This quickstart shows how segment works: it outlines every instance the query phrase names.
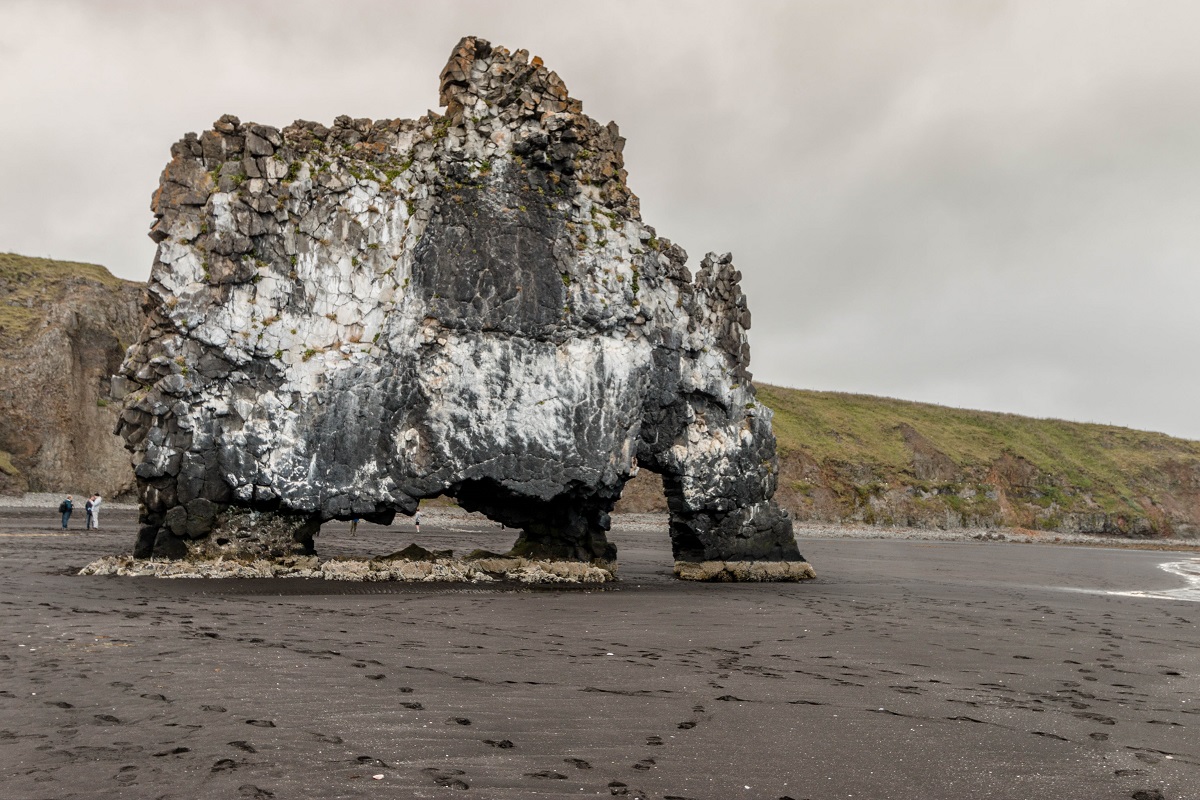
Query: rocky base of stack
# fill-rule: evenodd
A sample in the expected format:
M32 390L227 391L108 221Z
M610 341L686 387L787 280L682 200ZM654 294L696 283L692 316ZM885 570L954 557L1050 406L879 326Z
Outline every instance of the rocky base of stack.
M593 564L571 561L545 561L488 554L484 557L460 559L442 556L407 558L395 555L365 560L333 558L322 560L313 555L255 559L191 558L172 560L139 559L128 556L107 556L91 563L80 570L79 575L136 577L143 576L166 578L298 578L366 582L490 583L511 582L526 584L597 584L616 581L616 563Z
M152 556L198 560L226 558L239 561L274 560L295 556L310 556L315 554L314 538L320 531L320 522L307 515L278 512L263 512L234 508L221 509L215 504L199 498L187 507L179 506L169 512L168 528L162 529L144 525L134 548L133 558L148 559Z
M674 568L674 575L681 580L705 582L794 582L816 578L816 574L812 566L806 561L712 561L696 562L676 561Z

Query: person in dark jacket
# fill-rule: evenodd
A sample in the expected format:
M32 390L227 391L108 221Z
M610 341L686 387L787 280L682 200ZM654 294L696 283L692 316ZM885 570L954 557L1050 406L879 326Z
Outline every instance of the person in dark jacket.
M62 529L64 530L68 529L68 525L73 509L73 504L72 495L67 495L66 499L60 503L59 511L62 515Z

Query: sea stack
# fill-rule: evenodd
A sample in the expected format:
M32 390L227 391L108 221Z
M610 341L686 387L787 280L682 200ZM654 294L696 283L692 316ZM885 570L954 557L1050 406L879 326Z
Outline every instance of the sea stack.
M133 385L117 427L132 455L142 507L136 555L236 554L279 555L310 552L322 522L357 517L384 523L441 494L521 532L511 552L522 556L612 563L616 552L604 535L623 484L640 468L663 475L677 575L695 579L793 580L813 574L796 549L790 520L774 501L777 465L770 411L755 398L746 333L751 317L730 255L708 254L692 276L685 252L641 220L638 201L627 186L618 127L593 121L541 59L466 37L454 49L440 79L443 111L412 120L336 119L331 126L300 120L282 129L226 117L175 144L152 202L157 253L146 295L147 325L120 370Z

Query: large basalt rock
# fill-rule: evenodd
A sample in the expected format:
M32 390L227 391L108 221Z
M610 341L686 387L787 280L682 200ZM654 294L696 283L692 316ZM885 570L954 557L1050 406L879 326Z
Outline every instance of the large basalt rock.
M410 120L337 119L332 128L301 120L281 130L224 116L210 131L177 142L153 202L158 250L149 285L146 330L121 369L140 388L129 397L118 426L133 456L144 511L138 553L178 554L222 532L230 508L276 515L270 548L307 552L320 522L357 516L382 523L416 510L419 499L444 495L521 531L513 555L588 560L615 558L604 532L623 484L640 466L662 474L671 514L670 535L680 561L800 561L788 516L773 502L777 466L770 411L754 399L746 332L751 320L730 255L708 255L693 279L684 252L641 221L637 200L627 187L618 127L595 123L540 60L468 37L458 44L441 77L441 101L447 112Z

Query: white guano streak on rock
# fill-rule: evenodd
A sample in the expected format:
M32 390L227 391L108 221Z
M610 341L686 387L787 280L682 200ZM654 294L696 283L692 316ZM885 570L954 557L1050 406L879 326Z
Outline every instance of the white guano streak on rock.
M603 406L636 409L638 400L631 377L647 368L650 348L642 341L608 338L569 341L561 345L506 337L475 337L449 336L431 363L429 373L421 377L423 391L431 398L431 419L436 429L445 432L445 438L430 444L441 452L444 459L457 461L465 454L490 448L506 452L538 452L590 460L591 453L581 453L573 417L580 407L588 414L601 414ZM628 452L627 440L633 437L633 413L627 426L609 444L619 452ZM552 385L545 382L548 375L556 376Z

